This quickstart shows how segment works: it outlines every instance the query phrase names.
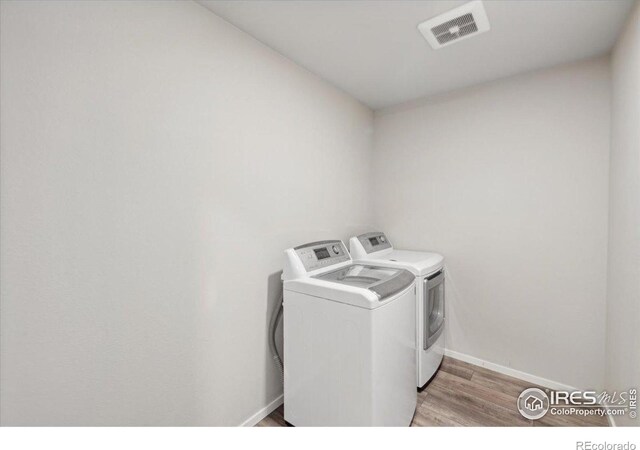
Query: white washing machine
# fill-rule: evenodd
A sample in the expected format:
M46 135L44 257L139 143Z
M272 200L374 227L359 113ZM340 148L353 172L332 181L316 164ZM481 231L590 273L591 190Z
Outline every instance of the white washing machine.
M416 280L416 297L415 301L416 315L416 384L418 388L423 387L437 371L444 356L445 344L445 306L444 257L436 253L401 250L395 250L383 232L371 232L349 239L351 257L356 261L380 266L406 269L414 275Z
M377 267L370 264L354 264L343 243L337 240L311 243L286 250L283 274L284 288L284 398L285 420L295 426L409 426L416 408L417 395L415 387L415 319L414 315L415 277L409 272L400 268Z

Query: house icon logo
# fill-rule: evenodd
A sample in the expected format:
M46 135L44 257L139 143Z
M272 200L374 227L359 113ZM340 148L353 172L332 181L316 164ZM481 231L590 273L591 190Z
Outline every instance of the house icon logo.
M525 400L525 404L527 408L533 411L535 411L539 410L543 408L543 401L538 398L532 395L529 395Z
M546 414L549 409L549 398L545 392L538 388L528 388L521 393L517 400L517 406L522 416L528 419L534 420L542 418Z

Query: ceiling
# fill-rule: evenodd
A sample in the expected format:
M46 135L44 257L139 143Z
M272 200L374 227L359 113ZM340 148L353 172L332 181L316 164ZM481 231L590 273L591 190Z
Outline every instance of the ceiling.
M491 27L490 31L438 50L433 50L415 27L421 22L467 2L464 1L398 1L242 0L199 0L202 5L277 51L340 88L376 110L408 101L523 72L604 54L611 49L634 0L577 1L573 0L483 0Z

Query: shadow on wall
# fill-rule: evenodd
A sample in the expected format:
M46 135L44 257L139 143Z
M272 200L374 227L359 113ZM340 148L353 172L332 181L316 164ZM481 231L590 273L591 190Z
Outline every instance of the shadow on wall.
M267 333L265 350L267 353L265 368L265 372L267 375L265 379L265 391L267 394L266 402L270 402L283 393L283 374L277 362L273 357L271 353L269 343L271 340L270 331L271 333L271 322L273 317L280 305L283 293L283 284L281 280L282 270L268 275L267 292L267 304L265 321ZM276 344L280 355L283 355L283 331L281 322L276 329ZM270 394L269 389L274 386L278 386L278 391Z

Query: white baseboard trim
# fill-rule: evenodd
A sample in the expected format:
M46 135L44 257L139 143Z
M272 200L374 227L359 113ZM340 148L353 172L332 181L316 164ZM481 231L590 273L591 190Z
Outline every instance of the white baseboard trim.
M241 427L253 427L258 423L281 405L283 404L284 398L283 393L275 399L266 406L255 413L246 420L239 425Z
M565 384L520 371L494 363L490 362L468 355L451 350L445 348L445 355L458 360L494 371L502 374L541 386L556 390L565 390L572 391L577 390L576 388Z
M613 415L609 413L610 409L608 405L606 404L603 405L607 412L607 419L610 427L617 427L615 420Z

